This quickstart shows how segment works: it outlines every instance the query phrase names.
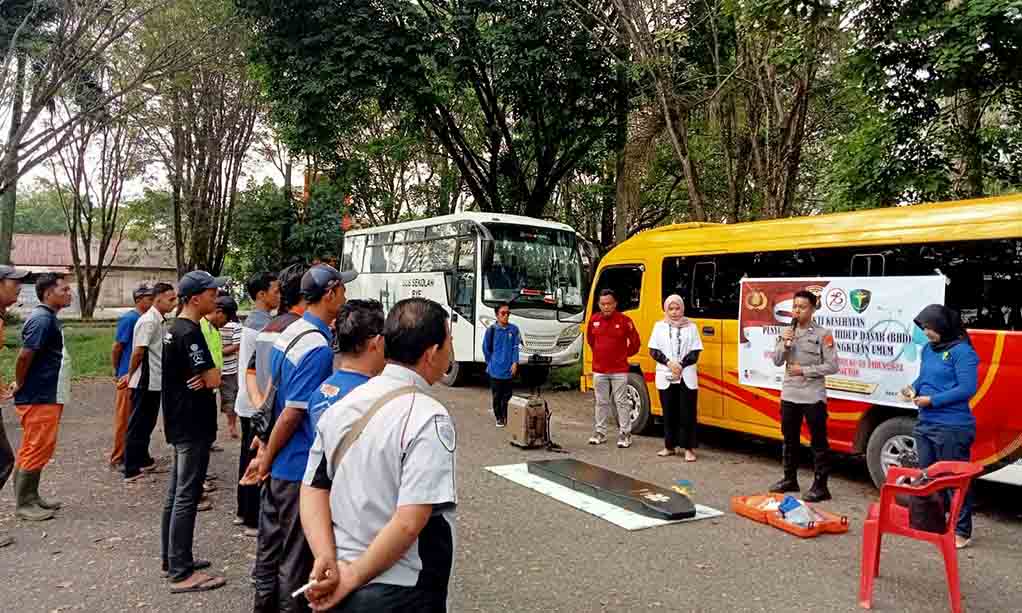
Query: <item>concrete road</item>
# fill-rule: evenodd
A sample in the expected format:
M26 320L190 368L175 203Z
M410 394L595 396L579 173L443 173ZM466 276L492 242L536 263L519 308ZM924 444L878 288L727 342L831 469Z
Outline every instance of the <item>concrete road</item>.
M849 534L802 540L729 513L717 519L629 532L486 472L483 467L554 456L542 451L522 451L506 444L507 431L496 430L488 410L488 392L481 387L436 391L449 405L458 425L459 538L455 585L458 611L688 611L711 612L762 611L856 611L862 518L876 494L859 462L842 462L831 485L837 499L824 507L853 519ZM103 611L250 611L252 591L248 579L256 542L232 526L237 443L220 436L226 452L214 454L210 470L219 476L214 509L199 515L195 554L213 560L213 570L227 576L228 587L202 595L171 595L159 574L159 521L167 475L129 486L106 468L113 384L87 382L75 384L75 401L66 408L56 458L44 475L44 495L56 495L66 503L55 520L35 525L14 520L12 487L0 493L0 527L18 538L14 545L0 550L0 610L6 612ZM561 391L547 395L555 414L554 438L576 458L665 485L682 478L693 481L698 502L726 511L731 495L760 492L778 476L779 446L718 431L703 432L698 463L655 457L662 443L658 437L638 437L630 450L585 445L591 426L591 397ZM962 588L967 611L1022 611L1022 492L1011 487L981 482L974 546L961 554ZM935 549L908 541L886 540L874 602L876 611L948 611L943 565ZM15 446L21 434L12 410L2 410L8 434ZM167 454L158 431L153 455ZM812 478L807 469L800 477L806 486Z

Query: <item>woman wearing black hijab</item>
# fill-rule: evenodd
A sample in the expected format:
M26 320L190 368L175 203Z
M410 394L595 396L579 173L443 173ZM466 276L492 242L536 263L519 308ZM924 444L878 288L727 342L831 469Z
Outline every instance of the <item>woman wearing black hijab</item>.
M915 319L915 323L925 334L930 343L923 348L919 375L914 383L902 392L912 400L919 410L918 422L913 432L920 468L926 468L935 462L944 460L969 461L977 424L968 403L977 390L979 359L963 327L958 312L941 305L930 305L923 309ZM972 532L972 497L967 493L956 527L956 546L963 549L970 543Z

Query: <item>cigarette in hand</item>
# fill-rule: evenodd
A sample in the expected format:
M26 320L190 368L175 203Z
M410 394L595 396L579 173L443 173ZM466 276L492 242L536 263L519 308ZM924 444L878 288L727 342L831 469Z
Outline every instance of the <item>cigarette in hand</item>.
M317 581L310 581L293 592L291 596L294 600L299 596L304 594L310 589L316 585Z

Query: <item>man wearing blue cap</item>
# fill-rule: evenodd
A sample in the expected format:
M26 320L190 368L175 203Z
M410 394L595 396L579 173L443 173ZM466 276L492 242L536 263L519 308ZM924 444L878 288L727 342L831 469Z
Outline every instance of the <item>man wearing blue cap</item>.
M255 579L256 585L254 613L309 611L305 600L291 598L291 593L306 583L312 568L312 555L302 530L299 511L299 493L315 432L309 409L309 400L319 387L333 372L332 332L330 326L346 301L345 286L358 275L354 272L340 272L327 264L312 266L301 278L301 292L307 306L302 318L283 330L273 347L270 364L277 386L274 408L275 423L264 450L259 455L259 476L264 479L269 472L269 479L262 489Z
M217 289L225 285L225 279L215 277L204 271L192 271L181 277L178 286L178 296L183 308L179 316L170 327L164 340L161 391L165 434L168 443L173 446L173 465L162 519L161 552L163 569L170 578L172 594L208 591L225 586L225 580L199 571L210 566L210 562L193 558L193 543L196 514L209 461L210 447L216 436L217 422L217 405L214 391L221 383L221 372L216 368L200 327L200 320L216 309Z
M3 318L6 314L8 308L17 303L21 288L22 282L28 280L29 272L5 265L0 265L0 345L4 340L4 325ZM0 419L0 491L2 489L12 472L14 467L15 456L6 435L2 419ZM12 389L0 380L0 400L9 400L13 395ZM13 542L13 538L0 531L0 547L8 546Z

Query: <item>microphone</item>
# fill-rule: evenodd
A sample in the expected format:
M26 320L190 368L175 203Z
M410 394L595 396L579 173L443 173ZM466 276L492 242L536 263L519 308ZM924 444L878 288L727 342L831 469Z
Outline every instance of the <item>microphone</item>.
M798 325L798 321L797 317L793 314L792 318L791 327L793 333L793 337L785 342L785 347L789 349L792 345L794 340L794 334L797 330Z

